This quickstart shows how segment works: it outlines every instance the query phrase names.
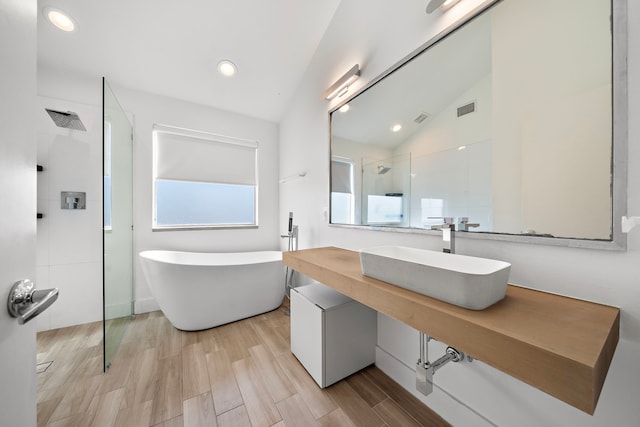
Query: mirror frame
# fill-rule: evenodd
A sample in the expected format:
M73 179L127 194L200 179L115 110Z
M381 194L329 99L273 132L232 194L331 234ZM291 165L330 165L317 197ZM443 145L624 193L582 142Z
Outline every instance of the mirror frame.
M611 162L612 240L595 240L576 238L533 236L492 232L474 232L458 233L458 237L467 238L578 248L620 251L627 251L627 235L621 230L621 217L627 214L628 142L628 77L627 62L628 42L627 24L627 0L610 0L612 13L612 155ZM329 121L329 207L331 204L331 115L343 105L348 103L398 69L409 63L413 59L482 13L505 0L493 0L473 9L456 22L429 40L362 87L349 97L331 108L328 115ZM336 227L389 232L434 235L439 235L440 232L425 229L332 223L329 216L329 226Z

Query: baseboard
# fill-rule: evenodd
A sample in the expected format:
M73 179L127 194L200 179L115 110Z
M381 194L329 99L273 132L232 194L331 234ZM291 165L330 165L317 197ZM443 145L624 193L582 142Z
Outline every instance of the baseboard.
M158 304L154 298L148 298L146 299L140 299L135 301L134 306L134 313L139 314L146 313L161 310Z

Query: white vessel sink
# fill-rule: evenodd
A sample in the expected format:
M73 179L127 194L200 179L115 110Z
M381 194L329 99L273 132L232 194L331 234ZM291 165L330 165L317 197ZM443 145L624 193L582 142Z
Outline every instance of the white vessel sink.
M482 310L503 299L506 291L511 264L495 260L399 246L381 246L360 250L361 269L364 275L462 307L475 310Z

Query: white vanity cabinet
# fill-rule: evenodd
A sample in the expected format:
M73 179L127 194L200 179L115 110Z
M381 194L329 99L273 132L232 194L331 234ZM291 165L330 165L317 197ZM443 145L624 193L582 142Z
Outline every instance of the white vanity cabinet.
M324 388L374 363L377 334L377 316L376 311L320 283L293 288L290 295L291 310L291 350L320 387Z

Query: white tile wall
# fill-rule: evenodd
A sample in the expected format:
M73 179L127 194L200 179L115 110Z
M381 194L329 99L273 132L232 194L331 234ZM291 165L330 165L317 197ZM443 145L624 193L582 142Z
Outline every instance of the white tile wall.
M85 210L64 210L60 208L59 191L58 200L49 200L49 213L48 217L49 229L49 261L51 265L62 265L100 261L102 252L102 235L101 231L102 217L102 203L98 200L87 200Z
M60 292L58 300L49 308L51 317L50 324L51 329L102 320L102 289L101 282L102 278L101 263L94 262L92 263L78 263L63 265L51 265L50 270L50 286L59 288Z
M37 327L39 331L102 320L102 143L101 108L52 98L39 97L38 110L38 138L37 161L45 170L38 173L38 211L45 216L37 221L37 287L41 289L55 287L60 291L59 298L50 309L38 317ZM77 112L88 131L84 132L56 127L44 108ZM60 191L86 191L86 210L62 210L60 206Z

